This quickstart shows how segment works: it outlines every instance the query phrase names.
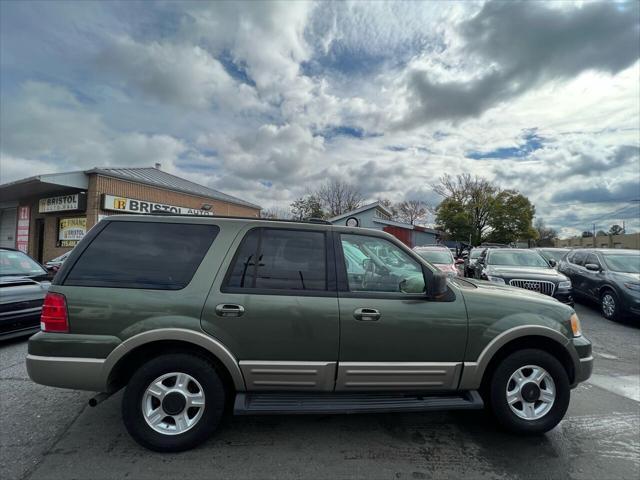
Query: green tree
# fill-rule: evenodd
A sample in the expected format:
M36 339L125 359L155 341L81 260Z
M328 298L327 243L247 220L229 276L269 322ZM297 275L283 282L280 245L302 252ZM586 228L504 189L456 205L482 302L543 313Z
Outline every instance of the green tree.
M460 201L453 198L447 198L442 201L436 209L436 228L444 232L449 239L468 241L472 234L472 230L469 212L465 208L465 207Z
M454 239L458 240L471 241L472 245L477 245L485 239L490 227L489 220L498 188L487 180L477 176L473 177L469 174L462 174L454 177L447 174L440 178L438 183L432 186L435 192L445 198L436 209L436 223L441 226Z
M538 239L538 233L532 224L533 219L535 212L535 208L531 203L527 197L514 190L505 190L498 193L495 197L489 218L489 222L491 229L487 239L493 242L508 244L520 240Z
M310 218L325 218L326 214L323 209L320 201L318 197L312 194L299 198L291 203L291 213L294 219L298 220L302 220Z
M624 229L619 225L617 224L615 224L610 227L609 232L610 235L617 235L622 234L624 233Z

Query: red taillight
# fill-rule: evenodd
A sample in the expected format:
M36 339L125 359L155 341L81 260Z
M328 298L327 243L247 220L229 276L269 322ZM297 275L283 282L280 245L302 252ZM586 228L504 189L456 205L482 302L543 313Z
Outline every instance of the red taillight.
M41 330L45 332L69 332L66 299L64 295L50 292L45 297L41 314Z

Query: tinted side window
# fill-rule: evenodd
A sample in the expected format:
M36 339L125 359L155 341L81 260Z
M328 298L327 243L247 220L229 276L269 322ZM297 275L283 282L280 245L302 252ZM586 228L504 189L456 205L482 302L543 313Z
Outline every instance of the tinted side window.
M252 230L244 239L239 248L227 279L226 287L237 288L249 288L275 290L316 291L327 291L327 271L325 234L321 232L297 230L261 228Z
M600 266L600 262L596 255L594 254L589 254L586 259L584 263L585 265L588 264L594 264Z
M570 261L574 264L577 265L582 266L584 265L584 261L586 258L586 252L575 252L572 257Z
M206 253L219 231L217 226L207 225L138 222L110 222L98 235L81 255L64 281L64 285L172 290L184 288L191 280Z

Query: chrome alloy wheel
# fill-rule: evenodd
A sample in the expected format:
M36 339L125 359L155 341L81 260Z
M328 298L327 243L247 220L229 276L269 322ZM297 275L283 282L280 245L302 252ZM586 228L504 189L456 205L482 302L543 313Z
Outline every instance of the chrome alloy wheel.
M506 395L507 402L512 412L517 416L525 420L537 420L545 416L551 409L554 403L556 396L556 388L553 380L551 376L546 370L539 366L533 365L522 366L512 374L507 382Z
M615 300L610 293L605 293L602 298L601 304L603 313L607 318L611 318L614 315L616 306L615 304Z
M205 397L203 388L198 381L188 374L180 372L171 372L163 375L155 379L147 388L143 394L141 408L146 422L154 431L167 435L174 435L181 434L191 429L202 417L205 406Z

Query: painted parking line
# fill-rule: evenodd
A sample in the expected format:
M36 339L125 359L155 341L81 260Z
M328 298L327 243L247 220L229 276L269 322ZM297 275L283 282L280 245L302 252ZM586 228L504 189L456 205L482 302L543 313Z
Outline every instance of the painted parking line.
M616 376L593 374L587 382L622 396L640 402L640 375L636 375Z

